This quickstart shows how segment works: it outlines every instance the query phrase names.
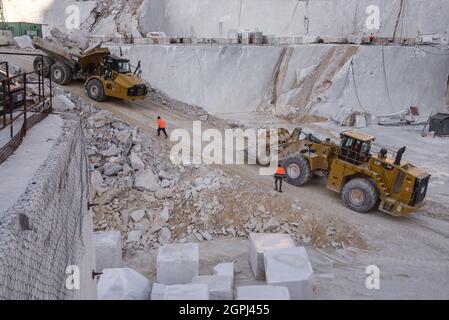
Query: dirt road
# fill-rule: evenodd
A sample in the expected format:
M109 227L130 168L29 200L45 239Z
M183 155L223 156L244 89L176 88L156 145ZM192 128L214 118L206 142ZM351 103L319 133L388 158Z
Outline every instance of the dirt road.
M302 188L287 186L279 201L299 200L300 205L324 221L331 218L334 223L356 230L362 237L366 245L361 248L353 247L335 250L309 247L309 252L317 277L320 298L363 298L408 299L412 298L431 299L449 299L449 213L444 206L435 206L425 211L420 211L408 217L396 218L377 212L359 214L350 210L343 206L338 195L325 189L323 180L314 179L310 184ZM165 118L169 131L181 127L191 132L193 117L177 110L172 110L146 100L139 102L126 102L111 100L96 104L100 108L113 112L116 116L155 135L157 115ZM257 188L269 191L273 189L273 177L259 176L259 167L251 165L221 166L226 171L250 182ZM381 290L368 290L365 285L366 276L365 269L369 265L376 265L380 268ZM82 84L76 83L65 88L77 96L85 97ZM25 58L7 57L8 60L23 67L30 68L30 61ZM212 127L205 124L204 128Z

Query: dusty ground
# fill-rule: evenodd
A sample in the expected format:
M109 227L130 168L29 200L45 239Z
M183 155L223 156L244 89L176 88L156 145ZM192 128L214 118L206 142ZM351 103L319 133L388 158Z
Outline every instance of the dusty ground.
M449 213L448 208L449 196L447 159L449 158L448 140L443 140L434 145L418 138L411 138L410 132L400 130L392 132L382 128L370 128L378 135L391 146L407 144L416 152L406 152L406 158L424 166L436 177L435 184L429 188L429 205L409 217L395 218L375 211L364 215L353 212L343 206L338 195L325 189L325 183L320 179L315 179L307 186L300 188L286 185L284 194L275 199L276 203L290 203L297 199L301 207L313 214L317 226L325 226L329 222L337 229L346 245L340 249L325 248L319 238L326 230L310 230L313 238L308 244L298 243L307 247L317 278L317 297L323 299L334 298L349 299L353 298L362 299L449 299ZM160 105L147 101L133 103L109 100L96 106L112 112L118 117L155 135L155 119L159 114L166 119L169 130L181 127L191 131L193 117L183 112L168 109ZM248 269L245 242L237 239L224 239L201 243L202 269L204 274L210 273L212 265L216 262L236 260L239 273L237 277L238 283L251 282L251 276ZM239 176L254 188L268 192L273 189L272 177L259 176L257 166L245 165L220 167L230 174ZM131 251L126 255L127 264L136 268L149 276L155 276L151 264L154 259L154 253L133 255ZM374 263L381 269L381 290L367 290L365 286L365 267ZM323 133L334 134L340 129L322 123L312 124L306 125ZM6 57L10 62L30 68L30 59L22 57ZM70 92L84 97L82 84L76 83L65 88ZM268 119L261 115L258 121L265 124L285 124L285 121ZM276 213L283 218L294 219L291 210ZM232 204L232 198L225 201ZM218 195L224 199L227 195Z

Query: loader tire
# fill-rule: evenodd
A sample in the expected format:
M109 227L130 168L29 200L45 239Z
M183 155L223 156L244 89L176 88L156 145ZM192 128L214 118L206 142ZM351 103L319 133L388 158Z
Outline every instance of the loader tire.
M60 85L65 85L69 84L72 80L73 79L73 75L72 71L68 65L58 62L54 63L51 68L51 73L52 81Z
M41 57L39 56L35 58L33 62L33 67L34 71L37 71L43 68L43 67L47 67L43 70L43 75L45 78L49 78L51 74L51 68L53 64L53 62L50 57L46 56L43 56L41 60Z
M99 102L105 100L105 93L103 85L100 80L94 79L93 79L88 82L86 86L86 90L88 95L91 99Z
M286 171L287 175L287 183L296 186L301 186L305 184L310 181L313 175L310 166L309 161L305 157L301 156L293 156L288 158L283 161L283 166Z
M346 183L343 188L341 194L342 199L344 203L349 209L362 213L366 213L371 210L375 207L379 199L378 193L376 188L372 182L367 179L361 178L355 178Z

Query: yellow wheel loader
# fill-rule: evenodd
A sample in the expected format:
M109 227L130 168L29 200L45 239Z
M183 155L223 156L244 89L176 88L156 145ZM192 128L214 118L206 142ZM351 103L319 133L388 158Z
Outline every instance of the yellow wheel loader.
M287 182L292 185L297 186L305 185L315 175L327 177L327 188L341 194L342 201L350 209L363 213L367 212L376 207L381 211L396 216L406 215L416 210L422 206L426 196L430 175L422 170L402 159L406 148L404 147L396 151L389 150L374 143L375 137L356 131L346 131L341 134L341 143L337 144L329 139L322 141L311 134L306 134L298 127L290 136L285 129L279 129L279 158L287 173Z
M81 54L73 53L68 49L55 43L38 37L33 37L33 46L46 54L43 58L37 57L33 64L35 71L45 66L44 76L49 77L56 83L62 85L67 85L73 80L84 80L86 93L92 99L96 101L103 101L106 97L110 97L127 100L135 100L144 99L148 92L147 86L140 78L140 65L132 72L129 60L111 55L107 48L96 47L89 49Z

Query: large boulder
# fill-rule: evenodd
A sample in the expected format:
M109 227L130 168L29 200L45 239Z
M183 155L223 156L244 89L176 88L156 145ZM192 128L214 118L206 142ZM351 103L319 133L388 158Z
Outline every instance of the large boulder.
M130 156L129 157L132 169L136 171L138 170L142 170L146 167L145 166L143 162L138 155L132 152Z
M9 30L0 30L0 46L8 46L12 44L13 40L13 36L11 31Z
M100 128L106 125L111 123L113 120L113 115L112 113L108 111L103 110L89 117L88 120L89 125L94 126L92 127Z
M58 112L63 112L75 109L75 105L67 96L63 95L56 95L53 99L53 106L52 104L53 110L54 110ZM36 89L31 89L32 88L37 88L35 87L30 87L31 90L34 94L38 95L38 92L32 91Z
M113 144L106 150L101 151L101 154L105 157L110 157L119 155L121 151L120 150L115 144Z
M91 173L91 182L93 195L97 194L101 195L102 193L106 191L106 189L104 186L104 180L100 172L96 170L92 172Z
M141 191L145 191L156 192L159 188L159 178L153 173L151 169L147 169L138 173L135 180L134 186L137 190Z
M105 164L103 168L104 170L104 174L107 176L114 176L118 174L118 173L122 171L122 165L118 164L120 163L115 163L109 162Z
M14 37L13 42L16 46L22 49L29 48L34 48L32 43L32 39L27 35L22 36Z
M131 132L130 130L123 130L117 134L117 140L122 144L123 144L130 138L132 133Z

